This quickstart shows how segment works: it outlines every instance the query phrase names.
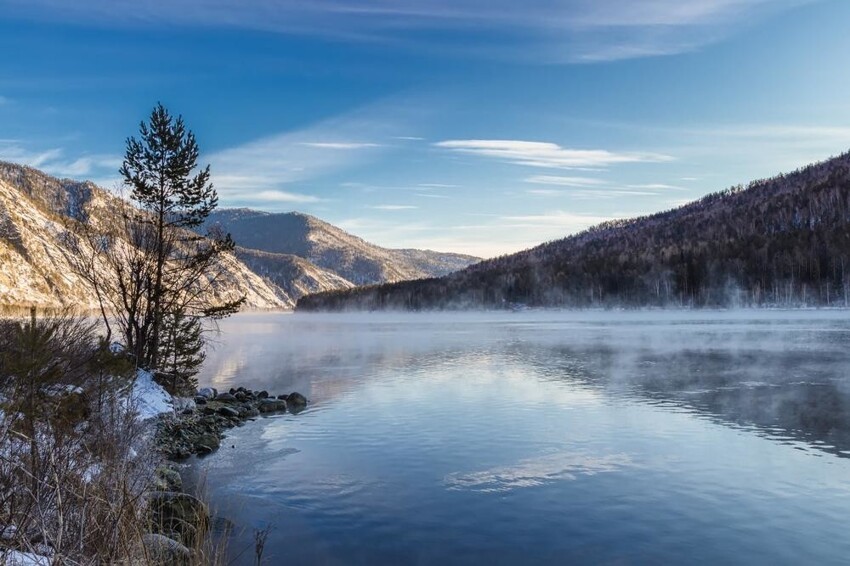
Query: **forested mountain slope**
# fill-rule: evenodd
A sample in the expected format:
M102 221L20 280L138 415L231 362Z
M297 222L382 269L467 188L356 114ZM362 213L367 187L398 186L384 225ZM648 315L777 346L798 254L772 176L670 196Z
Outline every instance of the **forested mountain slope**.
M497 308L521 305L570 307L623 306L848 305L850 289L850 152L787 174L714 193L679 208L639 218L605 223L572 236L515 254L484 261L447 277L307 296L299 301L298 309L360 309Z

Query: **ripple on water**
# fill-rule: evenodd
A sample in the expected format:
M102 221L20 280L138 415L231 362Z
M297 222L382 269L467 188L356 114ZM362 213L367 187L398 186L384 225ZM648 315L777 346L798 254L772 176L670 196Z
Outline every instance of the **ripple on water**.
M850 357L843 345L850 323L832 317L779 324L768 314L742 325L712 313L708 324L691 320L594 320L584 323L531 313L470 321L454 318L448 326L436 315L408 324L402 315L377 324L359 319L281 317L252 335L250 324L241 324L238 336L227 337L214 355L225 357L231 346L240 363L217 363L217 368L239 368L245 385L273 390L305 390L312 403L305 413L260 420L230 433L235 449L224 448L208 458L208 485L228 518L247 526L274 524L267 552L290 563L364 564L585 563L843 563L850 550L844 527L850 508L850 386L846 370ZM234 537L234 549L250 544L250 529ZM249 344L263 355L244 355Z

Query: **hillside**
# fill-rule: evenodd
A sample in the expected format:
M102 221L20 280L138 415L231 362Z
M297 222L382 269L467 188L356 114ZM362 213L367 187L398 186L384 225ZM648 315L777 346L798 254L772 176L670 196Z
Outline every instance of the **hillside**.
M682 207L645 217L605 223L578 234L511 255L488 260L442 278L313 295L299 300L300 310L361 309L500 308L522 306L576 307L649 306L757 306L848 305L850 285L846 271L850 266L850 153L782 175L717 192Z
M383 248L369 243L313 216L294 212L273 214L245 209L226 209L215 212L208 220L208 225L216 224L231 235L243 247L271 253L297 256L356 285L371 284L441 276L466 267L480 259L476 257L423 250L397 250Z
M217 210L208 224L217 224L232 232L240 248L224 259L228 271L214 291L222 298L245 296L248 309L291 308L303 294L354 287L358 283L371 283L441 275L467 266L477 258L419 250L386 250L370 244L314 217L296 213L274 214L246 209ZM79 306L96 307L92 289L74 273L70 253L64 241L67 221L84 219L95 226L112 221L127 203L90 182L55 178L32 168L0 161L0 307L34 305L45 307Z
M71 305L94 308L96 304L92 290L75 274L65 241L66 233L65 223L69 217L79 218L85 210L93 224L109 222L125 204L114 196L90 183L56 179L34 169L0 162L0 306L34 305L53 308ZM225 258L227 273L213 291L218 298L229 299L245 295L249 308L275 308L291 306L294 299L253 273L233 256Z
M285 292L287 296L297 299L307 294L319 292L331 289L344 289L353 288L353 284L334 273L318 267L308 261L294 255L270 253L241 247L236 247L235 256L253 272Z

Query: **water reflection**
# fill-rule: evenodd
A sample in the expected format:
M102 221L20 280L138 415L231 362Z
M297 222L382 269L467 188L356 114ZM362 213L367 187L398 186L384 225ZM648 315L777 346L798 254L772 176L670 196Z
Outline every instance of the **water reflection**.
M631 458L628 454L615 454L604 456L576 453L562 452L523 460L509 466L501 466L478 472L462 473L458 472L447 475L444 482L449 489L485 492L503 492L543 485L548 482L567 480L576 480L579 476L618 471L633 465Z
M576 319L561 315L519 315L487 321L475 316L387 318L377 314L372 321L357 317L317 317L286 315L246 315L225 322L220 344L211 352L200 381L224 389L236 384L283 391L300 390L322 405L356 390L363 380L393 372L434 376L445 375L445 366L482 364L523 367L519 379L529 380L528 395L540 394L527 372L540 379L566 382L607 396L624 397L691 410L728 424L749 428L766 436L807 442L813 448L844 457L850 453L850 353L850 324L841 313L810 313L778 313L751 320L736 315L709 313L705 320L626 315L624 321L613 315Z
M843 350L845 336L828 335L825 341L822 336L810 337L811 341L788 345L789 350L760 349L756 341L753 349L720 350L715 346L708 350L685 350L661 353L652 349L641 349L628 352L607 347L589 349L560 347L540 352L526 352L525 361L539 366L543 372L552 376L551 359L571 360L565 364L570 370L561 375L574 375L575 360L582 360L585 365L584 380L604 389L608 395L628 396L654 403L671 405L701 414L720 422L746 428L756 433L781 440L792 439L808 443L812 448L845 457L850 449L850 391L847 386L850 357Z
M850 422L847 415L850 326L841 313L759 314L752 319L729 313L695 315L526 313L518 315L350 316L251 315L224 321L221 346L212 353L200 382L222 388L238 384L280 393L299 390L312 400L305 413L268 418L233 431L226 448L204 460L213 497L224 503L222 513L248 529L232 541L234 549L250 546L252 526L277 525L268 546L272 563L391 564L553 563L841 563L850 552L842 527L850 508Z

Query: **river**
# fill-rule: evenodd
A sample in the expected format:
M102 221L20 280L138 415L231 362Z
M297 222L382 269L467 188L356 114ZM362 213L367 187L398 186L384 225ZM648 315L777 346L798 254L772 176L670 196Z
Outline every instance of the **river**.
M222 390L238 384L275 393L301 392L311 400L306 412L263 418L232 431L218 452L192 463L193 470L202 471L217 513L238 525L228 544L235 564L253 564L252 529L271 527L264 555L268 564L734 564L838 564L850 561L850 458L850 313L843 311L528 312L417 314L242 314L223 321L199 381Z

